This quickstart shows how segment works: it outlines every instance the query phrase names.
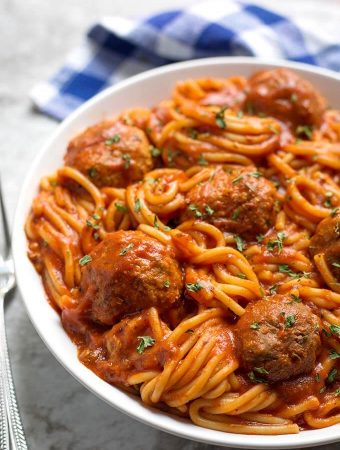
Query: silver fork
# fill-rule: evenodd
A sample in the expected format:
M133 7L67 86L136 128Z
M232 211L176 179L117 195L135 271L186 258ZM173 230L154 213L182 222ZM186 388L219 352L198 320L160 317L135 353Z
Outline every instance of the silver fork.
M14 266L11 254L10 236L1 187L1 179L0 182L0 209L2 228L0 232L0 236L3 235L3 250L0 254L0 351L0 369L1 373L0 382L0 450L28 450L28 448L17 402L10 361L9 356L5 327L4 306L5 295L15 286Z

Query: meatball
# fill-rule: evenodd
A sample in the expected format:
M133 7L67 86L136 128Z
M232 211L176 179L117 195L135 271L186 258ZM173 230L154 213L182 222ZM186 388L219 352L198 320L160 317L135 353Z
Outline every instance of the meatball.
M340 279L340 214L338 214L334 217L330 216L321 221L318 226L314 235L311 239L309 250L312 256L323 254L329 270L337 281L337 286L331 286L335 291L340 292L340 285L339 287Z
M82 268L80 287L84 305L88 305L90 316L93 320L102 324L111 325L123 316L154 306L161 312L172 306L180 299L182 288L182 272L171 247L166 247L155 239L139 231L118 231L107 235L103 241L90 253L91 261Z
M247 306L245 312L236 325L236 335L243 367L259 378L264 378L271 383L286 380L304 374L309 374L315 366L317 356L320 350L321 342L319 334L319 318L313 314L309 307L301 303L292 302L291 298L280 295L276 295L267 299L260 300Z
M65 157L65 164L74 167L91 179L91 181L99 187L105 186L124 187L135 181L141 180L146 173L152 169L152 158L150 152L150 145L143 131L135 127L126 125L120 122L105 121L89 128L70 142Z
M247 238L253 238L258 234L265 233L275 220L275 197L276 191L272 183L262 176L254 167L225 169L218 167L210 179L195 186L187 193L186 198L187 209L183 215L183 219L200 218L222 230L236 233Z
M256 73L249 79L249 90L245 102L246 105L251 105L256 113L260 112L288 122L293 126L304 125L319 125L326 108L326 101L314 88L308 81L303 79L293 72L287 69L279 68L277 69L263 71Z

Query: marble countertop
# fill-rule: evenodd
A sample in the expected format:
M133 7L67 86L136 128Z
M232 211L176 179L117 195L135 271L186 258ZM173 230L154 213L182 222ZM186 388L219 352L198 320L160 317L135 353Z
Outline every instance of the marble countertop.
M35 154L57 125L54 121L39 114L32 109L28 93L35 83L46 78L62 63L67 52L80 42L85 31L96 18L109 14L134 15L145 14L157 9L181 6L185 0L146 0L137 6L136 0L59 0L55 2L43 0L0 0L0 101L1 115L0 138L0 168L8 211L12 218L23 178ZM40 450L146 450L176 449L181 450L200 450L217 449L217 447L191 442L153 429L141 424L111 408L79 384L51 355L32 326L21 301L19 292L15 291L6 309L7 332L18 398L29 443L31 449ZM317 448L325 450L339 450L340 443ZM196 0L186 0L188 4Z

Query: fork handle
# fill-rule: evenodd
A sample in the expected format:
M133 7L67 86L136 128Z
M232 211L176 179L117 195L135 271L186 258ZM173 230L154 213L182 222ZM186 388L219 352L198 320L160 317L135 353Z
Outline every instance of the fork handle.
M8 423L9 435L11 446L2 446L2 440L0 441L1 445L1 450L28 450L25 434L17 402L10 361L9 356L5 327L4 308L4 300L3 295L0 295L0 355L1 359L0 363L1 371L1 383L3 387L4 396L5 400L4 404L7 414L1 414L1 433L3 430L3 422ZM6 434L4 430L5 437L4 442L6 442Z

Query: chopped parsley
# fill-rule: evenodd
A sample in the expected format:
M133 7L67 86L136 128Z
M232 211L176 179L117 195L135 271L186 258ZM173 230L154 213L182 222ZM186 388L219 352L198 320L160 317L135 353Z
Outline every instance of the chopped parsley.
M118 134L115 134L113 137L109 138L106 141L105 139L105 144L108 145L112 145L112 144L120 142L121 138Z
M337 375L337 369L335 368L333 368L328 375L327 379L327 383L331 383L334 382L335 379Z
M232 180L232 184L236 184L237 183L244 178L243 177L242 175L241 175L237 177Z
M141 203L140 199L138 199L135 201L134 210L136 213L140 212L141 208Z
M293 327L294 323L295 325L296 320L296 316L294 315L290 315L285 318L285 328L287 329Z
M321 388L319 392L320 393L322 394L323 393L326 391L326 387L325 386Z
M203 289L203 286L198 282L194 283L187 283L186 286L187 290L191 292L195 292L195 293Z
M241 252L245 249L246 245L244 241L240 236L236 235L234 235L234 240L236 244L237 250Z
M213 215L215 211L208 205L206 205L205 208L206 213L210 216L212 216Z
M260 329L260 324L258 322L254 322L250 325L250 329L256 330Z
M169 288L171 283L170 282L169 280L166 280L163 285L165 288Z
M201 212L195 204L190 204L188 207L188 209L194 213L195 217L200 218L202 217L202 213Z
M237 277L242 279L246 279L246 275L243 273L241 272L236 275Z
M272 295L276 294L278 287L278 286L279 285L275 284L269 288L269 293Z
M126 247L122 248L122 249L119 254L119 256L123 256L127 254L134 246L134 245L135 244L131 243Z
M305 125L299 125L296 129L296 134L300 136L301 135L305 135L310 141L312 138L313 131L312 127Z
M159 226L157 214L156 216L155 214L154 219L154 228L158 229L160 228Z
M115 206L118 211L122 213L126 213L128 210L126 206L118 203L115 203Z
M203 154L201 154L198 159L198 161L197 161L200 166L204 166L208 165L208 164Z
M330 324L329 329L331 333L331 334L335 334L339 336L340 338L340 326L338 325L331 325Z
M254 371L260 374L264 374L267 375L269 374L268 370L267 370L263 367L254 367Z
M258 234L257 236L256 234L256 239L258 243L260 243L264 240L264 236L262 234Z
M340 263L336 262L332 262L332 266L338 268L340 268Z
M99 225L95 224L93 224L90 220L86 220L86 224L87 226L92 228L96 230L97 230L101 227Z
M100 237L98 232L96 232L93 234L93 238L96 240L100 239L98 238Z
M237 220L239 218L241 209L240 207L236 209L233 213L231 218L233 219L231 220Z
M340 396L340 388L338 388L337 390L336 388L335 394L336 396Z
M131 156L129 154L125 153L122 156L122 157L124 161L124 169L128 169L130 167L131 163Z
M154 184L156 181L154 178L148 177L150 178L146 178L145 181L150 185Z
M337 207L332 209L330 215L332 216L330 217L335 217L339 211L339 208Z
M249 378L251 382L256 383L267 383L267 381L257 376L254 371L252 371L248 373L248 378Z
M237 117L240 119L242 119L244 115L243 111L241 109L239 112L238 110Z
M269 251L273 251L277 246L278 252L279 255L282 251L283 247L283 240L284 240L286 236L285 236L284 232L281 232L277 233L277 239L275 240L269 241L267 244L267 248Z
M331 358L332 360L340 358L340 353L333 349L331 349L329 353L330 360Z
M291 277L298 280L302 278L303 277L308 278L310 277L310 273L306 272L301 272L297 273L292 270L287 264L280 264L279 267L279 272L282 273L288 274Z
M249 174L251 176L255 178L259 178L263 176L260 172L256 171L257 172L253 172Z
M161 155L161 150L153 146L152 146L150 150L151 152L152 157L156 158L157 157Z
M136 349L136 351L140 354L142 354L145 350L146 348L151 347L155 344L156 341L150 336L138 336L137 339L141 341L140 342Z
M224 118L224 113L227 108L228 107L223 107L217 114L216 112L215 119L216 123L219 128L225 129L227 125Z
M84 266L92 261L92 257L90 255L86 255L82 257L79 261L80 266Z
M298 295L292 294L291 293L292 302L290 303L301 303L302 301L302 300Z
M321 377L320 374L317 374L315 377L316 382L320 382L321 381Z
M331 192L326 192L325 196L326 198L325 202L324 200L324 205L326 208L330 208L332 207L331 198L333 195L333 193Z
M90 167L92 168L88 169L88 175L91 177L89 178L93 178L96 177L97 173L97 169L94 167Z
M100 220L100 216L96 214L93 214L92 216L94 220Z

